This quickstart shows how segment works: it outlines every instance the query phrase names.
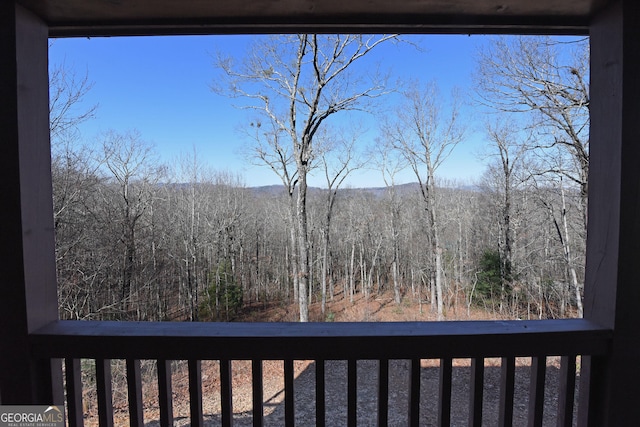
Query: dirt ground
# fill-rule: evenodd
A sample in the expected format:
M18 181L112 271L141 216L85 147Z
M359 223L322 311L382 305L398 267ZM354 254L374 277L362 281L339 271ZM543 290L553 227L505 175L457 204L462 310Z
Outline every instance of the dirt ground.
M365 298L360 297L352 303L341 299L329 304L324 317L325 321L418 321L435 320L429 306L406 301L397 306L390 296ZM347 361L327 361L325 367L327 426L347 426ZM284 396L283 361L264 361L263 366L264 405L264 426L284 426ZM313 361L296 361L294 386L296 426L315 426L315 369ZM377 426L378 361L358 361L358 426ZM407 426L409 361L401 360L391 361L389 372L389 426ZM234 426L252 426L251 361L233 361L232 366ZM420 426L437 426L437 408L439 388L439 360L423 360L421 366L421 387ZM468 426L470 369L470 359L454 360L451 420L451 426ZM218 361L202 361L203 409L206 426L221 426L220 409L220 381ZM483 412L483 426L497 426L500 392L500 359L486 359L485 366ZM172 368L174 426L189 426L188 379L186 361L175 361ZM515 387L514 426L527 426L530 358L517 359ZM144 361L143 368L144 421L147 427L159 426L157 389L153 361ZM544 426L555 425L559 360L550 357L547 362L544 419ZM129 425L123 364L114 361L113 372L115 423L118 427ZM277 305L265 308L254 306L247 309L242 317L246 321L295 321L297 317L295 306ZM463 303L458 309L448 308L447 320L482 320L496 317L475 308L469 311ZM85 394L86 426L98 426L95 398L89 389ZM317 321L323 319L318 303L311 306L311 319Z

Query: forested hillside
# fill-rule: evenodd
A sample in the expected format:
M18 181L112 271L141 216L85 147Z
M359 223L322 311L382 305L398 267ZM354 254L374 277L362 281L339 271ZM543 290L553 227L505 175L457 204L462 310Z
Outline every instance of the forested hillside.
M102 168L83 158L60 159L54 165L57 253L61 317L70 319L191 320L232 320L243 303L277 301L294 302L296 295L289 261L291 257L288 195L284 188L245 188L240 178L221 172L200 176L196 162L184 163L194 177L192 182L172 182L165 169L154 163L152 153L133 135L110 135L120 142ZM503 196L499 183L488 178L477 186L460 188L442 182L438 189L438 205L440 212L445 306L479 304L504 315L524 317L554 317L575 314L576 303L561 238L572 241L574 267L581 282L584 237L575 201L578 194L558 188L521 185L512 194L510 225L513 235L510 263L505 271L500 258L504 247ZM326 252L323 243L327 190L312 189L309 200L311 270L309 298L312 303L321 301L324 288L328 298L351 298L357 293L372 294L397 291L398 298L429 303L436 299L431 278L433 274L428 233L421 218L424 214L418 184L376 189L347 189L338 191L331 226L330 246Z
M477 305L500 317L547 318L582 315L582 287L587 218L588 166L588 45L584 39L563 45L547 37L496 38L478 53L474 94L442 96L435 82L410 81L393 84L387 73L356 74L352 65L362 63L378 45L403 42L397 36L330 35L288 35L262 40L241 64L219 56L215 93L242 100L253 115L243 128L248 162L270 168L282 180L282 186L246 187L241 175L214 169L193 150L166 165L146 138L135 130L109 130L90 142L80 140L75 126L93 117L99 106L78 109L78 103L91 88L90 80L56 67L51 74L52 167L60 316L66 319L167 320L235 320L245 304L296 303L300 321L308 321L309 304L319 304L324 314L328 301L389 293L397 305L410 300L431 306L439 319L446 319L449 309ZM459 150L469 132L470 116L483 113L486 172L474 182L451 182L438 179L439 168L453 150ZM335 126L334 115L349 123L351 111L374 114L384 109L375 129L365 132L354 126ZM379 188L348 188L348 174L364 169L382 176L387 186ZM399 172L410 172L414 184L397 185ZM306 177L321 177L322 187L310 187ZM393 94L394 104L384 104Z

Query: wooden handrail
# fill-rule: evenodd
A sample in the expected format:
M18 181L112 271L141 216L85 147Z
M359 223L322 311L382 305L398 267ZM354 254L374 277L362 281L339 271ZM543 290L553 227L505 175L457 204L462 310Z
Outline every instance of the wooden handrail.
M49 324L29 336L35 354L42 357L157 359L250 359L259 358L263 360L304 359L351 359L500 357L579 354L590 355L605 354L613 332L584 319L517 321L400 322L396 323L246 323L58 321Z

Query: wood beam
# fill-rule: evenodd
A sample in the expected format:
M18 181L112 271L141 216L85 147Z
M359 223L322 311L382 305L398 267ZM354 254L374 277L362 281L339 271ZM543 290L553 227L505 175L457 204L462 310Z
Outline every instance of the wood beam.
M637 363L640 357L640 311L637 306L640 301L640 104L640 50L637 45L640 38L640 12L637 1L620 0L597 16L591 27L591 104L589 203L589 213L585 289L585 318L614 330L610 351L607 356L587 358L583 363L581 384L590 384L591 396L582 395L580 405L581 425L607 425L614 426L635 425L640 416L640 405L636 404L640 392L640 368Z
M52 368L50 360L38 361L32 358L27 334L57 319L57 291L56 286L48 107L48 26L37 17L12 1L3 1L0 5L0 137L0 193L3 199L3 207L0 211L0 327L3 340L0 355L0 387L3 404L53 403L52 384L56 384L56 390L62 390L61 368Z
M461 33L465 34L494 32L511 33L587 33L590 17L611 0L504 0L497 2L493 0L346 0L222 0L214 1L192 0L135 0L123 1L83 0L17 0L24 6L38 15L49 25L51 36L78 36L154 34L185 34L303 32L338 32Z

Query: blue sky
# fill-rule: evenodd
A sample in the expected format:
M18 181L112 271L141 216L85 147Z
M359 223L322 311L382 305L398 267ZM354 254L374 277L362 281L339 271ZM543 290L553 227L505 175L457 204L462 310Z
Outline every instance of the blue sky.
M88 105L99 104L96 118L82 124L80 130L83 142L89 145L103 132L112 129L121 133L136 128L144 139L155 146L162 160L170 164L183 152L191 152L195 146L200 160L216 170L226 170L240 173L248 186L279 184L279 178L267 168L250 165L240 154L243 144L249 144L236 129L247 120L246 112L233 108L232 101L211 91L210 86L215 75L213 55L220 52L240 57L246 52L253 36L183 36L179 37L85 38L55 40L50 49L50 64L63 64L78 74L86 73L94 85L84 101ZM421 47L420 51L409 45L386 45L373 52L384 68L388 67L394 76L415 78L427 81L435 79L444 95L454 86L466 91L471 91L471 77L474 67L474 53L478 45L487 41L483 36L433 36L407 36L408 40ZM440 177L467 183L480 176L484 167L478 155L482 139L473 120L467 119L469 126L467 137L438 172ZM379 171L370 170L354 174L348 183L354 187L384 185ZM368 132L359 143L364 145L372 144L374 132ZM404 182L415 180L409 173L400 178Z

